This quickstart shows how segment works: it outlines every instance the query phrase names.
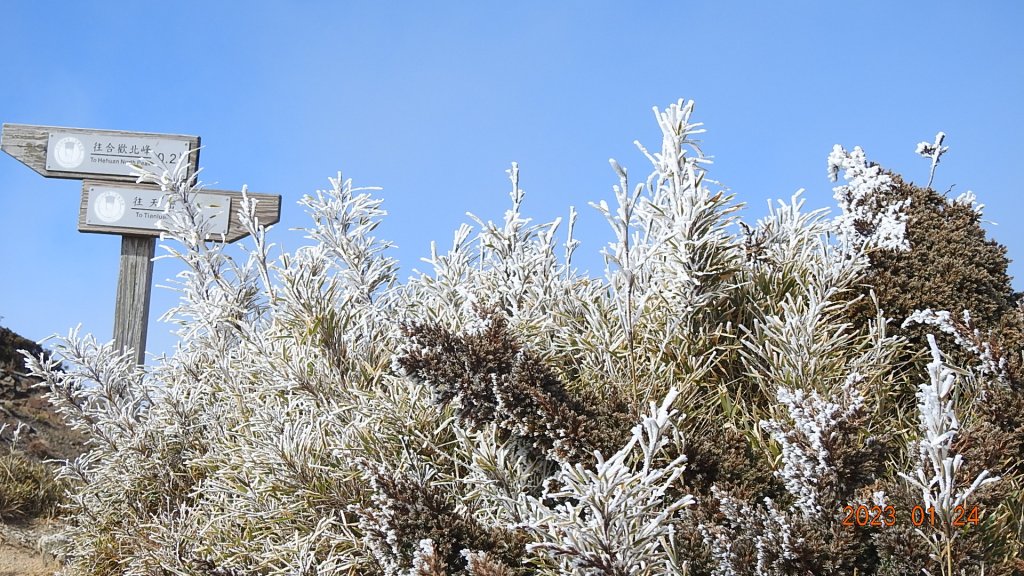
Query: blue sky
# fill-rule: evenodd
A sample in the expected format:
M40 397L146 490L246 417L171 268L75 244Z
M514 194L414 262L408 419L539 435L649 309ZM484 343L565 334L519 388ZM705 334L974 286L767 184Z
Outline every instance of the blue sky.
M928 162L913 154L916 143L944 130L951 148L936 173L936 189L973 190L986 206L992 237L1009 247L1010 257L1024 262L1019 173L1024 94L1024 3L1014 2L565 2L73 2L6 0L0 8L5 32L0 38L0 122L201 135L203 180L217 187L283 194L282 220L271 237L289 251L304 242L300 233L287 230L306 223L296 200L322 187L339 169L357 184L381 186L389 217L378 233L395 241L405 277L427 253L431 239L445 247L468 210L486 219L500 219L508 203L506 170L512 160L520 163L526 213L539 221L566 215L570 204L580 209L578 265L601 275L600 250L611 234L588 202L612 198L608 158L615 157L639 180L650 170L632 140L655 146L661 141L650 109L683 98L697 100L696 117L706 125L703 150L716 159L710 174L747 202L746 219L762 216L768 198L787 198L801 187L813 207L833 204L824 161L833 144L864 147L869 157L919 183L927 180ZM43 178L7 155L0 155L0 323L36 340L79 324L102 339L110 338L120 238L76 232L80 182ZM155 321L177 296L158 287L153 294L149 351L171 352L170 326ZM153 273L157 284L178 270L162 260ZM1011 267L1016 289L1024 289L1024 268L1016 261Z

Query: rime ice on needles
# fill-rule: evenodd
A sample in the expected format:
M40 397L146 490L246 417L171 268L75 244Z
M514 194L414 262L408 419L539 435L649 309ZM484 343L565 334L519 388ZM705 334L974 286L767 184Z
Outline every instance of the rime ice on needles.
M664 109L653 108L662 136L661 150L653 153L639 143L634 143L652 164L653 170L643 183L631 184L626 170L613 159L609 161L619 180L613 187L617 208L605 202L591 203L609 223L616 238L603 250L608 281L614 297L612 301L624 334L623 341L628 352L626 380L635 385L638 374L634 356L637 341L650 336L644 330L658 323L658 310L672 309L675 319L672 327L681 329L695 311L710 305L727 291L728 283L738 268L739 250L735 237L729 229L735 219L730 215L740 207L732 203L733 196L704 187L704 165L710 162L700 151L694 137L704 131L699 123L691 122L695 102L682 99Z
M907 210L910 200L892 201L886 198L893 185L892 178L883 172L880 166L869 164L862 149L856 146L852 152L848 152L837 143L828 157L828 173L831 180L836 182L840 169L847 184L833 188L834 196L842 212L835 220L842 242L851 248L872 247L893 250L909 250L909 243L906 238Z
M925 188L930 188L934 177L935 171L941 157L950 148L941 145L945 137L945 133L940 131L936 135L934 143L929 143L925 141L919 142L916 148L916 153L921 156L931 160L931 164L928 182Z
M936 527L940 534L932 537L933 544L942 538L949 539L955 536L952 526L954 510L957 506L963 506L968 498L980 487L998 481L998 477L989 477L988 470L982 471L968 486L957 476L963 464L962 455L953 453L952 446L961 426L955 411L955 387L957 376L955 372L944 364L934 336L929 334L928 339L932 360L928 365L928 381L922 383L917 394L920 428L924 437L910 446L916 448L920 456L919 466L913 475L899 474L913 486L920 490L925 508L933 508L941 523Z
M655 460L670 442L681 448L682 443L673 421L678 413L670 408L679 391L673 388L659 407L651 402L651 412L634 428L632 437L624 447L605 461L598 452L594 469L563 463L556 479L563 485L560 491L545 496L562 500L552 511L539 498L529 497L523 502L524 508L534 518L523 526L540 541L528 545L528 549L543 551L559 562L562 574L577 576L596 574L649 575L682 572L682 567L674 564L675 552L673 548L677 512L694 503L694 498L688 494L670 502L666 498L668 489L679 480L684 470L686 458L682 453L662 467L655 467Z
M371 235L388 213L381 207L382 199L372 197L367 192L381 190L377 187L353 187L351 179L344 179L339 171L336 178L330 178L331 190L318 190L315 197L307 195L300 200L300 205L306 207L314 222L313 226L305 229L309 238L319 243L341 265L341 277L348 287L368 302L393 283L398 263L383 254L394 245L390 242L379 240Z
M413 566L406 576L445 576L447 571L443 565L443 561L437 556L432 539L421 539L414 554Z
M816 391L790 390L780 386L777 393L778 402L786 407L792 424L775 421L762 421L762 425L782 447L783 468L775 473L783 480L785 487L795 498L795 505L805 516L812 517L824 513L821 490L834 478L835 471L830 462L829 446L835 439L834 431L839 424L853 417L863 405L864 399L855 386L864 379L858 373L852 373L846 379L841 391L841 403L825 401Z
M975 369L982 375L995 377L999 382L1006 382L1008 377L1006 371L1006 358L997 356L991 343L983 337L980 330L974 326L969 310L964 310L961 321L955 322L950 312L943 310L924 309L915 311L902 323L903 328L914 323L934 326L943 332L952 336L955 343L964 350L973 354L979 362Z
M969 207L980 216L985 208L985 204L978 203L976 194L972 191L969 190L958 195L955 199L947 200L949 202L954 205L961 205Z
M431 243L431 256L422 260L433 268L433 275L420 273L405 285L405 301L416 302L406 310L407 317L433 321L440 320L443 325L459 329L476 320L478 307L499 307L508 311L510 321L516 326L539 332L552 329L551 310L566 300L563 296L576 284L571 266L571 255L578 243L571 235L576 213L570 209L568 237L565 244L565 260L560 263L557 255L559 247L554 235L562 219L534 224L521 213L525 192L519 188L519 168L514 162L508 173L511 189L509 194L512 204L501 222L486 220L471 213L466 214L476 225L478 232L472 235L474 227L464 223L456 232L450 250L443 254Z
M616 306L628 339L632 339L635 326L642 312L654 267L650 263L666 248L665 244L686 226L674 226L675 220L688 216L693 220L695 210L702 208L710 194L700 187L702 172L699 163L706 163L691 137L703 132L700 124L689 122L695 102L680 100L664 110L653 109L663 137L661 151L652 153L639 143L634 142L655 168L645 184L636 184L631 191L627 171L613 159L608 160L620 180L613 188L619 208L613 213L606 202L591 203L606 219L615 233L616 241L609 244L604 251L607 275L616 295ZM678 278L684 283L691 284L692 278ZM681 252L686 252L686 246L679 246ZM658 229L656 223L668 224Z
M789 576L792 572L787 562L796 558L796 548L805 541L795 536L787 514L768 497L762 498L763 506L748 502L733 496L715 484L711 488L712 497L716 498L723 522L713 525L701 525L699 529L705 545L709 547L711 559L714 564L716 576L738 576L742 574L753 574L757 576ZM736 550L744 548L744 544L753 546L756 556L756 562L752 567L746 564L747 559L740 556Z

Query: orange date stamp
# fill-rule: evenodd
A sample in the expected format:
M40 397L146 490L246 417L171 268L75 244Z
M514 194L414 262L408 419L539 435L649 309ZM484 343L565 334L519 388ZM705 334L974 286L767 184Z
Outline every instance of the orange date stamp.
M841 524L845 526L872 527L892 527L898 522L909 521L914 527L931 526L942 526L945 522L933 507L915 506L908 511L899 511L891 505L886 506L848 505L843 507ZM969 508L962 506L956 506L951 512L950 524L954 527L962 527L970 525L978 526L980 520L980 512L977 506Z

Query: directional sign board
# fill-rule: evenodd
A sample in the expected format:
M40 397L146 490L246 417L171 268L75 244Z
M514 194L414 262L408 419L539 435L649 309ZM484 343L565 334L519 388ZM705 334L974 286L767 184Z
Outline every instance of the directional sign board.
M195 136L14 124L3 124L1 149L45 177L77 179L92 178L108 181L134 182L129 164L149 160L172 166L186 154L190 174L195 174L198 166L199 137Z
M135 233L141 231L158 233L162 230L159 224L166 215L167 195L159 189L129 188L94 183L85 187L86 205L85 224L90 226L115 228L129 230ZM200 209L201 215L209 222L211 235L223 235L227 233L229 212L231 203L231 197L200 192L191 199Z
M185 140L142 138L134 136L116 136L97 133L74 133L51 131L48 136L46 164L46 171L132 176L132 163L138 164L140 160L157 161L172 166L190 150L190 142Z
M117 350L133 349L137 363L144 364L156 237L163 231L158 224L165 216L166 196L158 187L137 184L131 164L152 162L172 167L184 161L189 179L198 173L199 137L192 136L17 124L3 124L0 134L0 149L45 177L84 180L79 215L79 231L84 232L118 234L122 236L119 274L114 316L114 343ZM203 190L192 199L210 219L211 233L206 240L232 242L247 235L239 223L238 214L241 208L241 193L216 190ZM270 225L279 222L281 197L276 195L250 194L257 203L255 210L261 224Z
M157 223L165 216L166 194L157 188L139 185L132 185L84 180L79 217L79 231L85 232L158 237L163 230ZM233 242L247 235L238 222L242 196L240 192L217 190L203 190L192 199L210 220L212 226L209 240ZM266 194L246 193L251 198L257 201L256 212L261 224L268 226L278 222L280 217L280 196Z

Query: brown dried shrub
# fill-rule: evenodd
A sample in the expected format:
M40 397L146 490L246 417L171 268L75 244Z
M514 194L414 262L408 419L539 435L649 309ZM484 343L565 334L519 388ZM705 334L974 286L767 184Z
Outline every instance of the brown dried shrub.
M495 562L518 565L525 552L526 537L522 534L499 527L485 527L472 517L471 512L459 510L456 496L429 478L420 478L363 461L362 466L365 478L370 482L373 496L371 506L354 506L364 538L383 573L392 575L397 567L403 574L413 567L419 542L428 538L432 541L436 565L443 565L453 573L464 570L468 562L462 551L484 552Z
M572 462L590 458L595 449L609 455L620 448L633 424L632 414L624 401L608 400L582 394L572 395L554 372L538 355L523 349L512 333L504 316L496 310L480 310L484 328L476 333L457 334L439 325L421 323L405 326L402 333L410 341L398 358L398 364L408 375L428 383L433 388L435 400L441 405L457 403L456 415L469 427L477 428L494 421L501 433L516 440L535 457Z

